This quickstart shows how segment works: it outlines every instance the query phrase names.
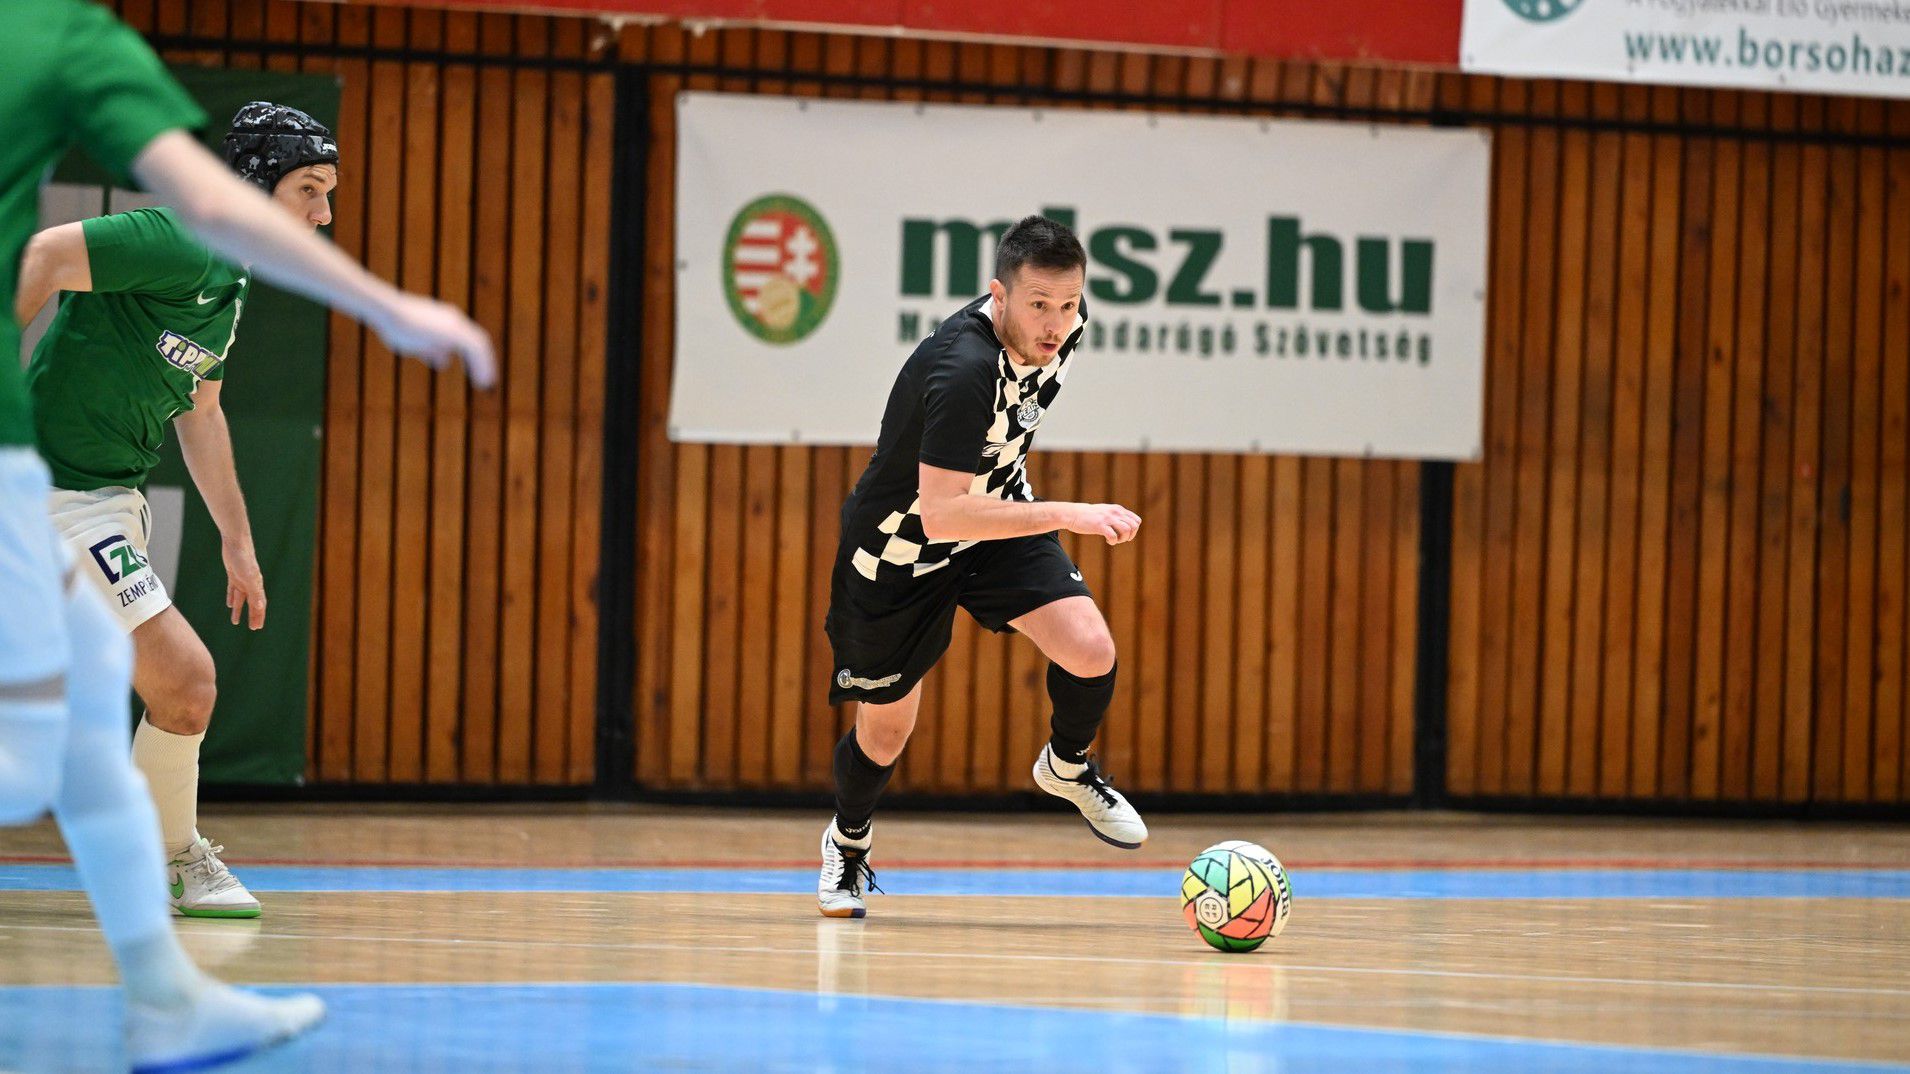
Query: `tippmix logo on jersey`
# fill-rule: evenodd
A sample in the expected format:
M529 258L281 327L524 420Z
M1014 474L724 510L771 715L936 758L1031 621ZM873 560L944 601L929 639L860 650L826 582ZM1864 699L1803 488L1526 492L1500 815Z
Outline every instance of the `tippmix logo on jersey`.
M772 194L750 202L735 215L728 230L722 261L723 284L730 309L745 330L766 342L781 344L797 342L813 333L830 313L840 276L838 248L835 238L820 213L808 203L789 194Z
M1507 7L1516 15L1531 22L1552 22L1569 15L1586 0L1503 0Z

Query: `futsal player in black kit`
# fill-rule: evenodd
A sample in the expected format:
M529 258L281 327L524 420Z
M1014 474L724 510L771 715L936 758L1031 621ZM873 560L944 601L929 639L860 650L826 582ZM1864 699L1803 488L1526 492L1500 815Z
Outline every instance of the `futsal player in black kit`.
M1116 651L1105 620L1056 531L1103 537L1111 545L1133 540L1142 520L1121 505L1036 501L1025 468L1035 432L1058 394L1083 335L1086 254L1073 232L1053 220L1030 215L1002 236L988 293L960 309L914 350L895 381L883 417L876 451L843 507L826 624L835 659L830 701L857 701L856 723L835 749L836 814L822 836L818 901L825 917L864 917L874 807L915 724L923 678L946 651L958 606L990 630L1025 634L1047 657L1052 737L1033 764L1036 785L1077 805L1095 836L1117 847L1136 849L1147 837L1146 825L1087 755L1115 689Z

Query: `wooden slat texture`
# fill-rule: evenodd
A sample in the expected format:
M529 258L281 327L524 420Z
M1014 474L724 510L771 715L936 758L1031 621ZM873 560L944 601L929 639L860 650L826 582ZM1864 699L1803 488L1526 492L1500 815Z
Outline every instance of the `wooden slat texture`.
M195 46L166 58L212 64L336 74L342 86L339 125L343 180L334 198L333 241L384 277L471 310L499 341L507 370L500 391L472 394L459 370L438 373L392 356L375 336L342 316L332 317L317 559L310 781L377 784L587 783L595 776L596 600L610 198L611 82L606 74L550 73L524 62L551 55L584 62L587 21L242 0L180 0L122 9L141 30L193 36ZM272 52L265 45L309 48L305 57Z
M489 394L399 360L348 319L333 318L316 587L311 780L327 783L586 784L595 777L598 541L605 406L634 407L637 430L633 778L651 790L822 790L850 708L826 703L830 656L822 628L838 510L865 449L673 445L664 429L673 349L674 94L681 89L984 103L1270 115L1459 111L1494 129L1484 459L1453 471L1444 784L1453 797L1901 803L1910 787L1906 628L1910 293L1910 105L1801 96L1523 81L1369 67L672 25L242 0L126 0L118 6L143 31L191 39L172 59L336 73L344 86L338 137L348 162L333 239L382 273L470 309L500 340L505 383ZM1291 457L1036 453L1031 471L1043 496L1127 503L1148 520L1135 546L1066 539L1114 630L1122 670L1100 751L1126 786L1153 792L1402 796L1414 792L1421 465ZM1045 663L1024 639L992 635L960 620L897 789L970 794L1021 792L1046 726ZM601 60L623 62L648 94L648 174L627 179L647 245L627 289L643 311L636 353L609 351L615 82ZM605 365L634 362L637 398L602 399Z
M1654 128L1609 134L1499 132L1496 166L1493 297L1488 342L1487 459L1456 473L1447 783L1456 796L1789 802L1903 802L1904 718L1905 434L1908 253L1897 237L1910 213L1910 158L1879 137L1905 121L1900 105L1742 93L1591 87L1593 114ZM1525 527L1529 495L1546 496L1548 559L1534 568ZM1589 201L1576 188L1575 140L1592 142ZM1523 726L1539 723L1537 780L1517 778L1530 757ZM1520 674L1539 635L1537 699ZM1529 625L1531 592L1548 595L1542 630ZM1505 432L1517 424L1550 431L1550 443ZM1523 88L1502 83L1499 106L1510 113ZM1525 223L1525 264L1507 263ZM1568 512L1557 497L1575 481L1578 505ZM1579 217L1589 206L1590 242L1579 242ZM1555 318L1546 354L1539 321ZM1563 139L1558 175L1548 140ZM1500 571L1515 577L1509 602Z

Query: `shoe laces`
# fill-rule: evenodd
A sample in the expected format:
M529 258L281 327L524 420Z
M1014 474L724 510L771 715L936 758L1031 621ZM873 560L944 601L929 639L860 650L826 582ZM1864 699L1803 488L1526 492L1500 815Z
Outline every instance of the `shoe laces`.
M202 840L198 847L198 853L192 855L185 861L183 871L196 875L206 884L208 894L223 892L238 885L238 881L218 856L226 848Z
M1075 780L1094 792L1108 808L1114 808L1117 803L1117 798L1111 787L1110 781L1101 770L1097 758L1090 754L1085 757L1085 771Z
M866 850L846 848L837 843L837 849L843 861L843 866L836 884L837 889L846 891L853 895L860 895L862 887L865 883L869 892L886 894L876 882L875 872L868 863Z

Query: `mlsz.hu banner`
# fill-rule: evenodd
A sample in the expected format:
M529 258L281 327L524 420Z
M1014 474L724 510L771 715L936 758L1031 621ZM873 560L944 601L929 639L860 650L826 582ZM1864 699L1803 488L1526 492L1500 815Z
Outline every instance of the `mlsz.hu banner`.
M1039 212L1074 227L1088 252L1085 295L1090 317L1081 354L1041 435L1045 448L1289 453L1465 459L1480 455L1490 144L1484 132L1129 113L826 101L688 92L678 97L676 352L669 432L685 442L873 444L887 393L907 353L943 319L988 288L997 240L1018 217Z

